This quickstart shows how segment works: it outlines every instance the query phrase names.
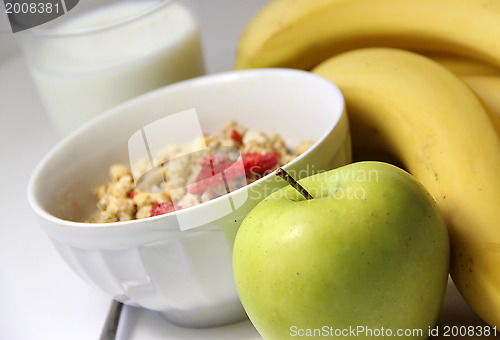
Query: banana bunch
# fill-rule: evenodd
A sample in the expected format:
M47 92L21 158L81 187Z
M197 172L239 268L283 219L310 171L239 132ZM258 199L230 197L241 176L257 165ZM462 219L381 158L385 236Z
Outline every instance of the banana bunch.
M435 198L448 225L452 249L450 274L462 296L481 318L491 325L500 326L500 0L274 0L254 17L240 38L234 68L283 67L309 70L330 80L343 91L351 127L354 151L363 159L373 158L396 162L415 176Z
M375 47L390 47L406 49L426 55L454 71L486 101L496 113L500 115L500 96L494 95L500 88L500 12L500 0L274 0L261 10L249 23L240 38L235 61L235 69L267 67L284 67L310 70L324 60L336 54L358 48Z
M285 67L310 69L325 59L335 54L356 48L380 46L410 49L418 51L443 52L462 55L480 59L500 67L500 46L498 36L500 29L500 2L495 0L307 0L274 0L252 19L241 37L237 52L235 68L268 67Z

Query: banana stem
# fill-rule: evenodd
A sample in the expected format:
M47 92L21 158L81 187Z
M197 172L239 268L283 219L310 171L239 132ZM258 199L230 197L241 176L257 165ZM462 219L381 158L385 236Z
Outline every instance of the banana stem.
M303 187L292 177L283 169L279 167L276 171L276 175L282 178L294 188L302 195L307 199L314 199L304 187Z

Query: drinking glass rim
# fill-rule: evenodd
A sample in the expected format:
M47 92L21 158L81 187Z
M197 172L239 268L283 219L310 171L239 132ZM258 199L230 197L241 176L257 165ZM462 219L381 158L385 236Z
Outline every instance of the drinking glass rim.
M19 33L23 33L27 35L61 37L69 37L87 35L111 30L127 24L133 21L137 21L160 8L161 7L166 6L179 0L153 0L155 1L148 0L151 4L138 11L108 23L94 26L75 29L63 30L59 24L52 28L39 28L39 26L30 29ZM147 1L128 0L120 1L122 3L144 3ZM83 12L82 15L90 13L93 9ZM41 24L42 27L49 23ZM112 3L107 5L113 5Z

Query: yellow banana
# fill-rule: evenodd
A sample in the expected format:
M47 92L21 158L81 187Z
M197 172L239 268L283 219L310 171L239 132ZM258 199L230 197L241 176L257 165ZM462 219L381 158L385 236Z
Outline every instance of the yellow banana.
M423 55L437 62L461 78L484 102L488 107L500 117L500 68L494 66L474 59L451 54L435 53L423 53Z
M500 68L474 59L461 56L457 55L441 53L420 53L423 55L437 62L452 72L459 76L500 76Z
M424 55L429 58L440 64L461 78L484 102L488 107L500 117L500 68L494 66L477 60L456 55L437 53L425 53Z
M262 9L248 24L239 40L234 68L281 67L299 68L308 70L324 60L338 53L362 47L394 47L422 51L438 51L473 57L500 67L500 1L496 0L275 0Z
M398 49L374 48L350 51L326 60L312 71L329 79L341 89L345 97L347 110L351 125L354 150L376 148L393 156L428 189L437 202L446 220L449 229L452 251L450 272L455 284L469 305L489 324L500 327L500 127L499 119L493 119L476 95L455 75L437 63L421 55Z
M485 103L499 118L500 116L500 76L488 75L468 75L460 77Z

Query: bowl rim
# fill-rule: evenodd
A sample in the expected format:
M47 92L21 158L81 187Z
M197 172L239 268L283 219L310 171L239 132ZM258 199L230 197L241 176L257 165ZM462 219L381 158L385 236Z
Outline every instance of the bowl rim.
M46 166L50 164L52 158L79 136L86 133L94 126L99 124L101 120L105 120L109 116L115 115L124 108L138 101L146 101L162 92L179 87L188 87L194 84L202 86L207 83L219 83L223 81L231 81L240 77L254 77L263 75L288 74L312 78L330 88L336 99L332 102L339 106L338 117L333 123L313 145L300 155L281 167L286 169L307 156L326 138L337 125L345 111L345 99L339 88L331 81L323 77L307 71L283 68L253 68L255 69L235 70L204 75L164 86L132 98L109 109L83 124L72 132L64 137L44 155L33 170L28 182L27 191L28 202L31 208L39 217L57 226L82 229L103 229L122 228L139 224L150 223L173 218L179 215L190 213L201 206L205 207L215 204L238 194L245 190L250 190L254 187L274 176L276 171L270 173L255 181L229 193L200 204L165 214L133 220L112 222L86 222L66 220L49 213L38 201L35 189L36 185L41 178L40 174ZM196 227L190 230L196 230Z

